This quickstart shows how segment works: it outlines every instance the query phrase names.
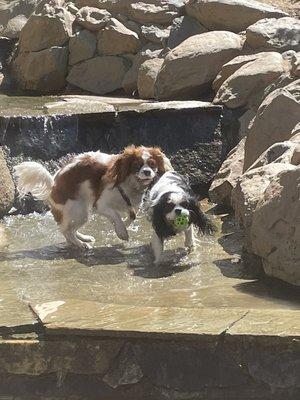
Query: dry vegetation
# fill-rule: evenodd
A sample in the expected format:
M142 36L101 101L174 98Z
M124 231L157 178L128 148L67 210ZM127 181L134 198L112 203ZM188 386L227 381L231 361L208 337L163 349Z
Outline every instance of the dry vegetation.
M300 0L258 0L261 2L266 3L275 7L279 8L288 13L294 16L300 16Z

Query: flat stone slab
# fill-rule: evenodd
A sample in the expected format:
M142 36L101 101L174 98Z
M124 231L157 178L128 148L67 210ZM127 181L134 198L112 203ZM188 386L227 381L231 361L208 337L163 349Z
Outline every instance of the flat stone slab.
M227 334L232 336L239 335L251 336L284 337L298 338L300 346L300 311L294 310L250 310L241 320L236 322L233 326L228 329Z
M38 322L27 304L19 299L16 291L9 282L2 279L0 282L0 336L8 334L32 332L36 330L38 325Z
M75 300L69 300L66 302L52 302L33 305L34 310L44 325L48 334L95 335L124 336L128 337L135 336L141 337L157 335L161 336L166 334L179 336L186 335L197 335L214 337L218 336L224 332L238 320L242 318L245 314L245 310L235 309L188 309L172 307L147 307L111 304L103 304L94 302Z

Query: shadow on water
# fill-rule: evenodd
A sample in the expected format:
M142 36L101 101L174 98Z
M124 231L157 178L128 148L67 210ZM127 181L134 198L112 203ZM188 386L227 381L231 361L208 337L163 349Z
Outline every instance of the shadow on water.
M287 301L291 302L296 306L300 307L300 288L295 286L294 287L277 279L265 277L264 279L248 282L244 282L233 286L237 291L242 293L251 295L262 299L269 298L275 301Z
M44 246L39 248L12 252L0 252L0 261L13 261L30 259L46 261L75 260L79 263L87 267L104 266L110 265L114 266L123 264L127 264L128 268L134 271L134 275L146 278L158 278L167 277L187 270L198 264L196 263L179 264L186 256L186 251L183 249L177 249L177 251L169 250L165 251L166 262L158 266L154 265L149 245L143 245L127 248L122 244L108 246L97 247L90 250L84 251L72 248L68 248L65 244L56 245Z

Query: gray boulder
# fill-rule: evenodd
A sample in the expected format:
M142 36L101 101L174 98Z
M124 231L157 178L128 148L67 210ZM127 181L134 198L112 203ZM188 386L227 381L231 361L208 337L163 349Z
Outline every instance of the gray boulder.
M163 65L158 75L155 88L155 96L157 100L178 99L198 96L202 93L207 90L209 84L213 81L223 65L239 54L243 46L243 40L240 36L230 32L220 31L215 31L193 36L187 39L171 51L166 57Z
M28 20L21 32L19 38L19 48L21 52L38 51L55 46L61 46L65 44L72 35L72 25L74 20L74 16L63 8L48 8L41 14L37 15L33 14Z
M246 42L252 49L270 49L276 51L283 52L290 50L300 51L300 19L289 17L279 18L280 19L272 18L263 19L248 27L246 31Z
M196 35L207 32L207 29L198 21L194 18L187 16L183 16L174 19L172 24L168 41L167 46L171 49L176 47L185 40L190 37Z
M293 130L295 126L299 121L300 109L300 78L298 80L282 88L275 90L266 97L258 109L256 116L248 132L245 148L245 155L244 170L248 169L262 153L275 143L289 140L293 135Z
M120 22L116 18L111 18L111 19L103 30L99 31L98 36L98 43L97 47L99 55L119 55L129 53L133 54L137 53L141 46L141 42L137 34L127 28Z
M189 0L186 6L186 10L188 15L195 18L208 29L213 30L226 30L234 32L240 32L245 30L249 26L263 18L278 18L288 16L286 13L278 9L267 4L252 0Z
M96 32L105 27L107 23L110 19L111 15L108 11L104 10L100 10L96 8L90 7L83 7L77 12L76 17L76 21L78 24L91 31L96 31Z
M129 67L127 60L121 57L113 56L106 56L102 57L96 57L75 65L71 69L67 77L67 81L71 84L89 92L101 95L112 92L122 87L122 82Z
M270 52L249 62L242 66L227 79L220 87L214 99L214 103L220 103L225 105L229 108L236 108L244 106L256 110L259 106L263 98L265 89L274 81L285 72L285 65L282 56L278 53Z
M139 97L143 99L154 99L154 91L156 78L159 71L162 65L164 60L159 58L155 58L146 61L142 64L139 70L138 75L138 89Z
M18 84L22 89L34 91L45 94L50 93L56 93L64 88L66 84L66 79L68 59L68 47L53 47L51 48L35 52L26 52L20 53L14 62L13 68Z
M69 46L69 65L73 65L79 62L89 59L93 57L96 51L97 39L95 34L87 30L83 30L78 32L70 39Z

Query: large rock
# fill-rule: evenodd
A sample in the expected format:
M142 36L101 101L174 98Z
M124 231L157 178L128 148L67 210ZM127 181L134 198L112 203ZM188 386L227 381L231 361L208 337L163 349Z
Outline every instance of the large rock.
M292 284L300 286L300 207L299 194L300 168L292 167L290 169L276 174L262 196L258 203L252 218L251 237L252 251L257 255L262 258L263 266L266 274L270 276L276 277Z
M142 25L141 28L141 34L143 38L147 41L154 43L158 43L159 44L164 42L169 37L170 33L170 28L167 28L160 25L148 24L146 25Z
M164 25L170 25L174 19L179 15L178 7L170 2L162 2L156 1L155 4L148 2L138 2L130 4L128 13L131 19L138 22L143 24L148 23L152 23Z
M78 31L75 36L70 39L69 46L69 65L73 65L81 61L93 58L96 50L97 40L95 34L86 30Z
M38 51L55 46L62 46L67 42L72 34L72 24L74 20L74 16L70 13L62 8L48 8L45 14L36 15L34 14L30 17L22 30L19 39L19 48L21 52L28 51Z
M224 82L240 68L244 65L259 58L264 57L269 54L266 52L259 52L261 53L254 54L237 56L227 63L222 66L222 68L215 79L212 84L213 89L217 92Z
M291 59L291 63L292 67L291 72L294 77L300 78L300 52L298 52L293 55Z
M246 43L254 49L260 48L261 49L270 49L282 52L290 50L300 51L300 23L299 19L290 17L278 18L280 19L270 18L263 19L248 27L246 31Z
M157 78L155 91L156 99L160 100L191 97L199 96L203 91L207 90L208 84L212 82L223 65L230 60L239 54L243 45L243 39L239 36L230 32L217 31L215 32L209 32L193 36L187 39L169 53Z
M168 47L172 49L176 47L185 40L190 37L196 35L207 32L207 29L195 19L191 17L187 16L183 16L174 19L172 24L170 33L169 38L167 43Z
M117 55L129 53L137 53L141 46L141 43L137 34L127 28L120 22L116 19L112 18L108 23L105 28L98 33L98 43L97 47L99 55Z
M39 1L40 0L21 0L23 1L17 0L2 0L0 3L0 27L4 27L2 28L5 29L9 21L15 17L23 15L27 18L33 13Z
M111 56L107 56L103 57L96 57L76 65L72 67L67 77L67 81L71 84L93 93L101 95L112 92L122 87L122 82L126 72L127 72L129 66L127 60L121 57Z
M19 15L10 19L7 24L5 28L1 30L0 31L1 36L6 37L11 39L15 39L19 37L21 31L27 22L27 18L23 15Z
M96 8L90 7L84 7L80 9L76 15L76 21L78 24L91 31L98 31L106 26L107 22L111 19L111 15L108 11L104 10L100 10Z
M130 4L134 2L134 0L75 0L74 2L77 7L80 8L87 6L90 7L94 7L103 10L107 10L112 13L115 14L122 14L127 15L128 13L128 8Z
M247 252L252 253L251 233L253 214L259 201L262 197L267 187L277 174L283 171L294 169L295 167L289 164L277 163L271 163L261 167L252 169L244 173L237 181L235 186L232 191L232 205L234 209L236 217L243 226L245 230L245 248Z
M276 143L267 149L248 169L248 171L271 163L286 163L297 166L300 165L300 135L296 134L288 141L280 142Z
M187 3L186 8L187 14L197 19L207 28L211 30L227 30L235 32L240 32L244 30L252 24L263 18L276 18L288 16L289 15L278 9L266 4L251 0L191 0Z
M146 61L142 64L139 70L138 77L138 89L139 97L143 99L154 99L154 91L156 78L159 71L162 65L164 60L159 58L155 58Z
M13 204L14 200L15 193L15 189L13 181L10 173L6 164L3 152L0 146L0 183L1 181L0 188L0 219L9 211Z
M269 94L264 100L257 112L256 116L248 133L245 148L245 159L244 170L248 169L263 152L276 142L282 142L291 138L294 127L299 122L300 108L300 79L282 88L278 89Z
M36 91L40 93L55 93L63 89L66 84L66 80L68 57L68 47L51 47L53 48L43 50L38 52L28 52L20 53L14 63L14 72L19 85L22 89L27 90Z
M132 65L125 75L122 83L122 87L126 93L126 94L131 95L137 90L138 73L141 65L147 60L154 58L158 58L161 50L157 48L159 46L152 44L144 47L135 57Z
M228 155L226 160L223 163L219 171L216 175L209 190L209 196L212 202L230 207L231 207L231 200L232 190L235 188L237 181L241 176L243 172L244 154L245 137L239 143Z
M225 105L229 108L236 108L244 106L256 110L261 103L265 89L269 85L285 72L285 67L284 61L280 53L271 52L269 53L264 53L264 57L259 57L254 60L249 62L242 66L223 83L215 96L214 103L220 103Z

